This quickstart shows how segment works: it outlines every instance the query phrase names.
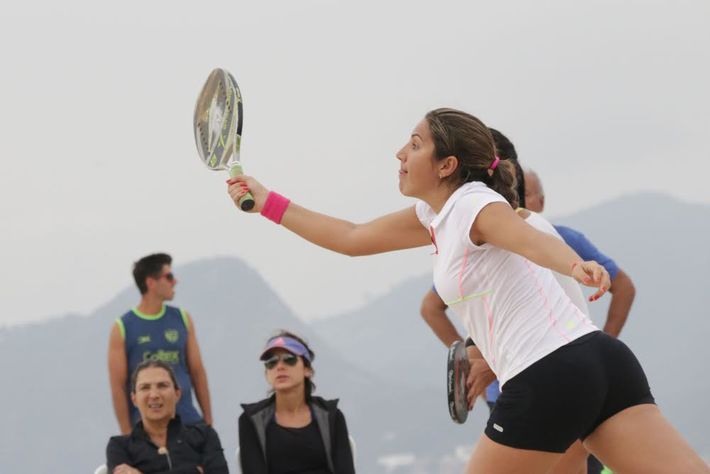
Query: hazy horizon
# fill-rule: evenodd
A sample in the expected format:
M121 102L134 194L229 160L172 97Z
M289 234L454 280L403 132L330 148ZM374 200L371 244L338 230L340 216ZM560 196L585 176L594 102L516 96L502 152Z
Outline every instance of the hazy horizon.
M429 252L426 247L409 252L423 252L425 265L418 271L402 276L398 279L394 278L389 284L378 291L370 289L366 296L349 306L335 304L331 307L325 307L322 314L313 315L309 317L300 313L291 303L288 298L289 294L283 294L274 285L274 290L279 296L287 307L301 320L305 322L314 322L333 317L356 310L371 303L375 299L381 296L406 281L431 273L429 262ZM140 301L140 295L133 281L128 268L123 285L109 289L110 293L90 307L84 310L75 310L71 309L55 311L54 313L39 316L30 320L8 321L0 322L0 329L29 324L40 324L58 317L72 316L87 317L113 298L117 293L135 290L135 305ZM603 206L607 203L634 197L650 194L692 205L707 205L703 203L695 203L682 200L668 194L661 193L640 191L629 195L607 200L580 210L579 212L548 218L553 222L562 221L577 214L581 214L588 210ZM248 264L248 260L244 255L234 254L221 254L194 258L186 261L176 261L173 266L179 273L180 267L188 266L205 259L227 257L237 258ZM180 301L181 289L178 285L176 300ZM303 244L313 247L309 242ZM367 258L377 258L383 256L375 256ZM347 265L351 264L352 260L348 260ZM609 236L604 236L607 240Z

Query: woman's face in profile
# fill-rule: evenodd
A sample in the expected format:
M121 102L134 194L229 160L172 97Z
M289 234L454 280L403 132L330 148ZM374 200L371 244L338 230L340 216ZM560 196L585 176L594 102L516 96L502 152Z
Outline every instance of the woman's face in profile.
M176 389L169 374L165 369L157 367L149 367L140 371L136 381L135 392L131 394L132 401L139 411L143 420L157 421L174 418L176 405L180 397L180 391Z
M304 378L312 376L312 370L305 366L302 358L284 349L273 349L264 361L267 381L276 392L292 390L304 386Z
M418 197L423 195L431 189L436 187L441 182L435 161L435 145L429 125L426 119L422 119L416 126L411 135L409 140L396 154L396 158L400 161L399 180L400 191L404 196Z

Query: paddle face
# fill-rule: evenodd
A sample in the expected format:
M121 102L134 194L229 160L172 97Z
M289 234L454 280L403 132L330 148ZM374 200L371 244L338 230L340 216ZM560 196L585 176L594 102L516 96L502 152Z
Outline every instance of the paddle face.
M196 104L193 121L196 144L200 158L207 167L213 170L228 170L231 178L242 174L242 167L239 161L243 115L242 100L240 90L234 77L227 71L217 67L211 72L200 93ZM246 212L254 207L254 201L250 192L239 199L239 207Z
M462 425L466 420L468 415L468 410L466 380L469 372L469 363L466 351L465 344L461 341L455 341L450 347L448 352L447 369L447 382L448 405L449 413L453 421Z
M226 71L220 68L215 68L210 74L201 91L196 104L193 120L196 144L200 158L209 169L216 170L225 170L233 159L236 122L241 122L241 105L237 105L238 98Z

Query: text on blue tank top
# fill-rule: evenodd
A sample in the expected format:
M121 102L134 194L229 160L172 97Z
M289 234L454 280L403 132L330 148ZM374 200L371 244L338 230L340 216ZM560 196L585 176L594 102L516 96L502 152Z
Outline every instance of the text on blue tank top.
M128 366L129 379L138 364L149 359L160 360L171 365L174 371L182 393L176 409L184 423L194 423L203 419L192 403L192 385L187 364L186 353L188 330L181 311L176 307L164 305L162 311L157 315L143 315L135 309L129 311L120 318L125 332L124 340ZM131 402L131 418L135 423L141 417Z

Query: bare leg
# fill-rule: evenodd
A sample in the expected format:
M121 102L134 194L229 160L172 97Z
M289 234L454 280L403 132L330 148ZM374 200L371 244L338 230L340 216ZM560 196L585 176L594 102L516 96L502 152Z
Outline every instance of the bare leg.
M558 461L563 454L513 448L502 445L493 441L483 434L472 455L465 474L547 474Z
M579 440L578 440L568 449L553 468L549 472L549 474L587 474L587 462L588 452Z
M669 473L700 474L710 474L710 468L663 416L657 406L652 404L645 404L628 408L618 413L601 424L584 442L585 446L617 474L665 474Z

